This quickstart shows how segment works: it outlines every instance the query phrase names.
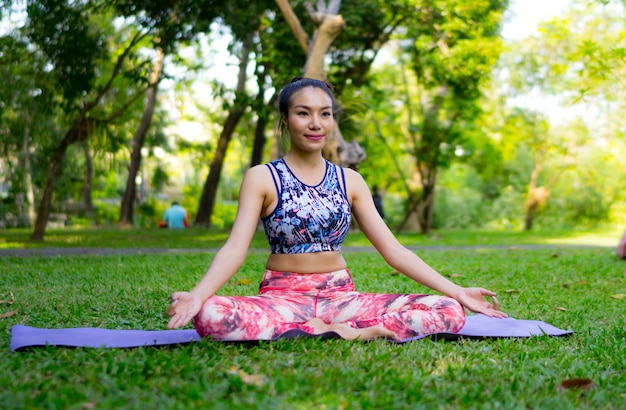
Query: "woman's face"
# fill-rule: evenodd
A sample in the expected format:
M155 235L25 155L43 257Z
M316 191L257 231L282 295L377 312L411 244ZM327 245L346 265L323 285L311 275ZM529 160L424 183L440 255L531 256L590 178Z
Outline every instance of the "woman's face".
M321 150L332 133L334 124L332 102L331 98L324 90L314 87L308 87L300 90L293 94L287 117L283 119L289 132L291 139L291 148L306 151L310 151Z

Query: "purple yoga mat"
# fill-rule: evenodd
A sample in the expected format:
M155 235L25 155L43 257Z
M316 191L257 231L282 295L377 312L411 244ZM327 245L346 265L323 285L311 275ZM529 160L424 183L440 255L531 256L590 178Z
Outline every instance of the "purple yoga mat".
M457 333L440 333L429 335L423 335L404 339L400 342L407 342L421 339L425 337L432 336L449 340L457 340L461 338L479 339L490 338L527 338L533 336L563 336L575 333L570 330L563 330L544 322L535 320L526 320L510 318L493 318L480 314L475 315L467 316L465 326Z
M14 325L11 331L11 350L16 351L24 348L45 346L84 347L128 348L146 346L157 346L188 343L200 340L200 336L193 330L116 330L97 328L72 328L50 329L39 328L20 325ZM544 322L532 320L520 320L511 318L501 319L492 318L482 315L473 315L467 317L466 323L459 333L443 333L413 337L401 340L400 343L416 340L429 336L451 340L456 340L460 338L524 338L543 335L554 336L572 335L573 331L560 329ZM331 332L320 335L314 335L298 330L291 330L273 340L300 337L337 338L337 334Z

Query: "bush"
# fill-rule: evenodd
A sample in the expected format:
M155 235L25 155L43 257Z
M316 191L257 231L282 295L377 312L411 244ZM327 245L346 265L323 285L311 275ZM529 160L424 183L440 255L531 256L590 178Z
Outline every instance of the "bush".
M232 228L235 218L237 210L237 202L233 201L226 201L216 205L211 219L211 223L212 227L219 229L228 229Z
M481 199L481 193L470 188L465 187L454 190L444 189L437 190L434 203L432 229L464 229L476 227L480 227L486 222L484 219L484 211Z
M96 225L113 225L119 221L120 211L120 207L119 202L116 204L112 204L110 199L107 202L95 199L94 204L94 221Z

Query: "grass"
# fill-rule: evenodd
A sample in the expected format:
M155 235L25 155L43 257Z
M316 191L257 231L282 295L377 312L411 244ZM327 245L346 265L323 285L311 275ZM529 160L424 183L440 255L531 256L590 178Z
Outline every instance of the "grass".
M213 253L40 257L3 257L0 278L0 315L15 311L11 316L0 318L0 343L4 351L0 356L0 409L49 408L183 409L194 408L231 409L329 409L482 408L618 409L626 407L626 299L611 297L626 293L626 265L617 259L613 248L594 247L518 248L490 248L477 246L471 249L423 250L418 252L429 264L462 285L481 285L497 291L503 308L513 317L540 320L577 332L569 337L447 342L428 339L398 346L384 341L358 342L306 339L253 344L231 344L203 341L188 345L126 349L73 349L49 347L14 353L9 352L10 328L16 324L44 327L73 327L92 326L120 329L164 329L167 319L164 313L171 291L191 288L203 273ZM601 234L578 234L563 238L553 234L534 234L536 242L522 235L481 232L450 232L427 238L409 234L401 238L410 245L465 245L554 243L597 244ZM391 270L375 251L345 253L358 288L363 291L388 292L425 292L423 288ZM72 232L80 240L73 246L122 246L155 234L157 246L175 246L183 243L192 248L219 246L220 240L203 231L189 230L170 243L170 231L125 230L121 236L111 231ZM266 257L262 252L251 253L242 268L220 294L255 294ZM556 388L564 379L590 378L596 386L589 390ZM45 246L70 246L66 231L54 231ZM2 237L15 248L26 234ZM350 240L358 244L362 238L353 233ZM125 243L126 234L136 238Z
M60 229L47 229L44 242L29 242L32 231L24 229L0 230L0 249L32 249L58 247L63 248L83 247L88 248L162 248L181 249L186 248L212 250L220 246L227 240L228 230L211 230L199 228L190 228L182 230L173 230L153 228L128 228L122 229L111 227L83 229L68 228ZM538 244L565 245L616 246L623 231L620 226L609 229L600 229L593 231L574 231L570 230L556 231L481 231L477 230L457 231L438 231L430 235L408 233L397 235L401 242L408 246L445 246L520 245ZM370 244L363 234L356 230L349 233L346 246L369 246ZM268 249L262 229L257 231L251 246L255 248Z

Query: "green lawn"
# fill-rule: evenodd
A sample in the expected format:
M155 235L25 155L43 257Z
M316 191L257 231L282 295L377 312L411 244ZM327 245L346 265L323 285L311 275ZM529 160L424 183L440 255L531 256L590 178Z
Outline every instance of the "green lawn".
M190 228L182 230L135 228L121 229L110 227L106 228L76 229L72 228L46 230L45 242L29 242L31 231L24 229L0 229L0 249L29 249L57 247L83 247L92 248L99 247L122 248L176 248L211 249L221 246L227 238L228 230L211 230L199 228ZM400 234L398 237L403 244L413 246L451 246L552 244L557 245L586 245L616 247L623 230L620 226L615 228L592 231L533 231L529 232L509 231L439 231L427 236L415 233ZM358 230L350 232L346 241L346 246L369 246L369 242ZM267 245L261 228L255 236L251 247L267 249Z
M2 257L0 272L0 315L14 314L0 318L1 349L0 362L0 409L44 408L188 409L192 408L241 409L396 409L413 408L626 409L626 300L618 297L626 292L626 264L615 257L614 247L562 247L542 249L479 247L475 249L422 250L419 255L438 270L463 285L481 285L498 292L503 309L514 317L540 320L577 332L566 338L537 337L529 339L451 342L424 340L398 345L383 341L363 342L306 339L254 344L228 344L206 341L189 345L127 349L74 349L50 347L15 353L9 351L10 328L16 324L44 327L73 327L92 326L121 329L163 329L167 321L165 311L171 291L193 287L212 258L212 253L96 256ZM184 232L127 230L128 231L54 231L44 246L171 247L213 248L223 242L222 234L192 229ZM415 234L401 237L410 245L459 245L557 243L592 245L608 240L606 234L533 235L480 232L450 232L427 238ZM345 255L360 291L391 292L421 292L425 290L401 275L396 275L375 252L349 252ZM219 293L226 294L255 294L264 264L265 254L252 252L242 269ZM556 388L564 379L590 378L596 386L588 390ZM7 231L2 247L24 247L27 233ZM351 244L367 244L359 234L351 234Z

